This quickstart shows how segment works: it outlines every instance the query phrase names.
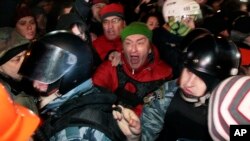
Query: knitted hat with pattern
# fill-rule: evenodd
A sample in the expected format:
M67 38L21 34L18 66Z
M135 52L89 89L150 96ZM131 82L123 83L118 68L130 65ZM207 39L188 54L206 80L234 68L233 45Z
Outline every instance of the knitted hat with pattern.
M217 87L213 92L210 99L208 117L208 122L209 132L213 140L219 141L225 140L229 140L230 134L230 125L236 125L241 124L243 125L250 124L250 108L249 110L250 104L250 76L241 76L237 75L239 76L235 76L228 78L220 83Z
M21 18L28 17L29 16L34 17L34 15L31 10L30 8L26 7L19 7L16 9L15 22L16 24Z

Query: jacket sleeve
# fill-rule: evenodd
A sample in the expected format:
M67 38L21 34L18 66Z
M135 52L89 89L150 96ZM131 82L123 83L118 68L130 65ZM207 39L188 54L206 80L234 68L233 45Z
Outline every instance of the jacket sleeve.
M165 115L168 107L177 89L176 82L176 80L172 81L170 81L163 84L159 89L154 92L153 96L150 97L151 101L144 105L143 112L141 119L142 127L142 136L141 140L144 141L152 141L156 140L160 133L163 127L164 123Z
M118 85L117 81L118 81L117 79L116 68L111 66L111 65L110 61L106 61L100 65L97 69L92 77L92 78L94 85L104 88L105 88L113 92L115 91Z

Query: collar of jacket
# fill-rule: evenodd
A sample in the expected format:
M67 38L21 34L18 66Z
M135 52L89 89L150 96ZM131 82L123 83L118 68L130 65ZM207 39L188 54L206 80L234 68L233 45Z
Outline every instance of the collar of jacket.
M11 92L11 96L12 94L14 95L18 95L22 90L23 92L21 80L19 81L12 78L5 74L0 72L0 80L2 84L3 82L5 86L8 87L8 88Z

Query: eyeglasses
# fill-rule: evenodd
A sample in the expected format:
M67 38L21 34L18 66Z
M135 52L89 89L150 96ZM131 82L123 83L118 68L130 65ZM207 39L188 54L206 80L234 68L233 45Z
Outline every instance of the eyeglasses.
M104 26L106 26L111 23L112 24L116 24L120 22L121 20L121 18L114 18L110 20L105 20L102 22Z

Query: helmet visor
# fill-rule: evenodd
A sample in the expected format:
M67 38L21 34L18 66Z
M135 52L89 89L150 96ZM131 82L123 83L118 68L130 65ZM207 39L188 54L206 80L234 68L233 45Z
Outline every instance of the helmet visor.
M49 84L53 83L59 79L65 74L75 65L77 61L77 57L73 54L58 47L54 45L50 45L39 42L35 42L32 46L31 50L26 53L26 56L23 63L18 73L32 80L37 80L44 83Z

